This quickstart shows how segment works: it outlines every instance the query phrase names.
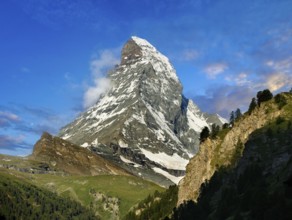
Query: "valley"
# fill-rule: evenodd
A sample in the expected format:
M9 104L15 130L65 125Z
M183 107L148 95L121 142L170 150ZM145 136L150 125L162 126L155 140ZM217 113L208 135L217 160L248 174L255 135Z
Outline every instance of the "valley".
M274 95L267 89L258 92L246 112L232 111L230 122L216 114L202 112L194 102L183 95L183 88L170 61L146 40L133 36L125 44L122 49L120 64L109 71L107 76L111 83L111 87L99 97L98 101L61 129L56 136L44 131L34 146L32 153L25 157L0 155L0 188L1 192L0 217L7 219L97 219L111 220L162 219L168 220L209 219L274 219L278 216L282 219L291 219L292 202L291 197L292 155L292 91L279 93Z
M54 193L63 198L67 198L75 201L93 212L95 216L101 219L121 219L130 209L133 206L148 196L156 191L162 192L164 189L155 184L133 176L111 175L86 176L74 175L59 171L48 171L38 167L43 166L43 162L30 161L29 159L17 158L12 157L12 156L0 155L0 171L1 179L11 178L16 181L30 185L32 185L40 189L44 189Z

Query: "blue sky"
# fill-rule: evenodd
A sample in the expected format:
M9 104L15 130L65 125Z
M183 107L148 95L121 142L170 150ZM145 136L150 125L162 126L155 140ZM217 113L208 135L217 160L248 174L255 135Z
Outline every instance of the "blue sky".
M44 130L57 135L59 129L71 120L86 107L84 96L90 87L97 87L96 80L119 60L121 47L133 35L146 39L171 60L184 87L184 94L195 101L203 111L212 113L216 112L227 117L232 110L240 108L244 111L257 91L268 88L274 93L289 90L292 86L292 0L247 0L243 1L225 0L183 0L179 1L127 0L120 1L90 0L9 0L1 2L0 13L0 77L0 153L23 155L31 153L33 145Z

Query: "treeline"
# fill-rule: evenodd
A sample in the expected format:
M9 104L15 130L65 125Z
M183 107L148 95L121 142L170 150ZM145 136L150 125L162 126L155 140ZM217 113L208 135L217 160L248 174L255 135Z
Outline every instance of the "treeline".
M240 109L238 107L235 111L231 111L230 116L229 123L225 123L222 127L218 126L219 125L212 124L211 130L207 127L203 128L200 134L200 143L204 142L207 138L209 138L213 139L217 137L221 129L224 130L225 128L225 130L232 127L236 121L238 121L243 115ZM255 109L261 105L261 103L265 102L273 98L273 94L267 89L266 89L262 91L258 91L256 97L252 98L251 102L248 109L247 114L251 114L254 110ZM285 104L285 100L281 94L278 94L275 98L275 100L279 107L279 109L283 107L286 103Z
M142 201L131 211L126 215L124 219L127 220L156 220L160 219L169 218L166 216L170 215L174 207L176 206L178 198L178 187L174 185L175 186L170 186L166 191L162 192L155 191L154 195L149 195L146 199Z
M53 220L70 219L97 219L93 212L89 210L84 207L79 203L66 198L59 197L57 194L51 192L37 187L33 185L29 184L25 182L21 182L15 178L2 174L0 177L0 219L28 219L32 220L47 219Z

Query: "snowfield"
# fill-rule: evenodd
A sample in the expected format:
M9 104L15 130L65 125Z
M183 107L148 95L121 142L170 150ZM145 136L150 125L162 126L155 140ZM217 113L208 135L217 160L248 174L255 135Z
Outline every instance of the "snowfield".
M163 152L160 152L156 154L146 150L142 148L140 148L141 152L150 160L155 162L163 166L168 169L181 170L185 170L186 168L187 163L188 165L189 160L185 159L181 157L177 154L176 153L173 155L169 155Z
M179 182L184 176L177 177L172 175L165 171L159 168L155 167L153 168L152 168L155 172L161 174L167 178L169 179L176 184L180 183Z

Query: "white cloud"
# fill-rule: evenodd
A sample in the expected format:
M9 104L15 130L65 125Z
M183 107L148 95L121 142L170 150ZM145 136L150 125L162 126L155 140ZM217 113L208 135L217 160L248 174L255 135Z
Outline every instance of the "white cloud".
M284 73L275 73L271 74L266 77L266 81L262 84L272 92L273 92L278 90L286 86L291 85L292 85L292 78L291 76Z
M227 69L228 69L228 65L225 63L214 63L207 65L204 69L204 71L207 75L209 78L214 79L218 76L217 75L221 74L222 73Z
M110 68L119 63L119 60L117 55L116 54L117 49L112 49L114 50L105 50L101 52L99 57L94 59L90 62L90 67L94 85L87 88L86 93L85 91L83 105L86 108L90 107L98 101L99 97L109 89L111 85L110 80L105 76L105 72Z
M287 73L291 73L292 71L292 57L290 57L280 60L276 61L274 60L270 60L266 62L266 65L271 68L277 72Z
M119 63L120 60L119 59L116 54L119 49L113 49L111 50L108 49L101 51L98 58L94 58L90 63L90 66L92 74L94 77L98 77L102 75L104 75L104 71L109 68L114 66L114 65Z
M6 112L0 111L0 118L6 118L7 120L14 121L18 121L20 120L19 116L16 115L10 112Z
M102 77L100 78L96 78L95 81L95 85L91 87L88 88L84 95L84 107L87 108L95 104L98 100L101 95L109 89L111 84L109 79L107 78Z
M18 148L27 147L24 141L25 140L25 136L23 135L18 135L17 137L6 135L4 135L0 134L0 150L7 149L14 150Z
M248 79L248 74L244 72L239 73L238 75L226 76L225 79L226 81L233 82L237 85L240 86L247 85L251 83Z
M190 61L194 60L198 58L199 54L196 50L192 49L187 49L182 52L182 56L181 59L186 61Z
M194 101L201 107L203 111L211 113L218 113L225 118L229 119L229 115L231 111L237 109L235 108L239 108L243 111L246 110L252 98L255 94L255 91L248 85L238 86L240 85L229 85L225 84L227 85L222 85L218 87L211 87L206 91L206 95L198 96L194 96Z
M278 60L270 60L265 63L267 67L271 68L271 73L267 74L266 75L262 77L264 79L262 84L268 88L272 91L276 91L287 86L291 86L292 84L292 58L291 56L289 57L284 59Z

